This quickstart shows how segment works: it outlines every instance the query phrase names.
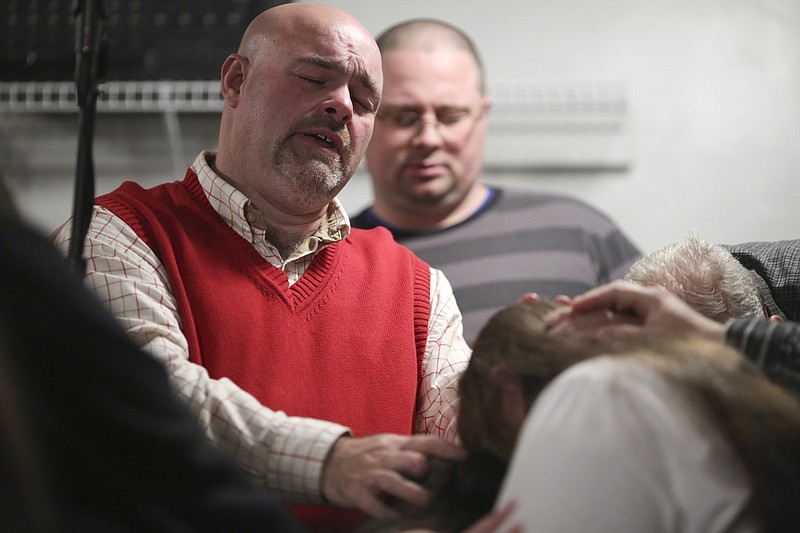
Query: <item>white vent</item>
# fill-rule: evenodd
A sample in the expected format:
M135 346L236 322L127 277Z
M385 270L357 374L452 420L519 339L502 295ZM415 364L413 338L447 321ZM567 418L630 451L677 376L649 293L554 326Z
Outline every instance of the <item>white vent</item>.
M630 165L629 110L624 84L612 82L591 82L495 81L488 84L494 103L490 115L485 167L489 170L529 170L534 169L557 170L620 170ZM163 112L168 124L175 122L174 113L215 113L221 111L222 103L218 80L204 81L110 81L100 85L97 106L98 112ZM78 112L74 82L0 82L0 112ZM179 131L174 131L170 136L176 144Z
M485 166L489 169L582 169L586 170L623 169L629 165L629 144L628 105L624 84L614 82L551 82L529 81L495 81L489 83L489 90L494 102L490 115Z

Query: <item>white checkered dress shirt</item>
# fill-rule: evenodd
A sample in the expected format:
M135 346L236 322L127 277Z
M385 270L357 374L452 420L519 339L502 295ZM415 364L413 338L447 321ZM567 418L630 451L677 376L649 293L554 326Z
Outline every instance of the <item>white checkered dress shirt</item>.
M86 283L108 307L137 342L166 365L175 389L195 413L210 439L235 457L241 466L287 502L321 502L319 483L323 462L336 439L348 432L348 428L326 421L288 416L284 413L269 409L228 379L211 379L203 367L189 362L188 344L181 330L181 322L164 269L159 259L123 221L104 208L95 206L85 245ZM415 432L438 434L451 441L455 439L456 379L468 362L470 350L463 338L461 319L449 282L440 271L431 268L431 314L415 423ZM310 238L285 262L276 249L265 240L265 231L249 225L245 213L253 215L245 196L217 175L206 161L214 152L202 152L192 166L214 210L241 236L251 243L263 258L286 273L291 285L303 274L317 252L332 242L345 238L350 232L349 220L338 200L331 202L328 218L317 233ZM66 254L69 248L72 224L68 222L53 235L56 245Z

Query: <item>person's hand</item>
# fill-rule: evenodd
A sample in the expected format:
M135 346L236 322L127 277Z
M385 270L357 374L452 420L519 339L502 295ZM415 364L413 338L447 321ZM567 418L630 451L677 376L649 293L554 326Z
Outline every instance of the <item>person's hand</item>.
M497 532L512 513L515 507L515 502L510 501L479 520L463 532L466 533L493 533ZM523 530L518 524L504 530L508 533L518 533Z
M421 435L405 436L390 434L380 434L360 438L342 437L334 445L323 468L321 483L322 494L330 503L344 507L355 507L378 519L388 519L397 515L385 502L385 497L389 496L418 505L425 504L429 494L412 478L419 478L425 474L428 468L428 456L459 460L465 459L465 450L433 435Z
M541 299L538 293L528 292L519 297L516 303L533 302L537 302Z
M528 292L519 297L516 303L535 302L539 302L542 298L536 293L532 292ZM553 298L554 302L564 305L569 305L572 300L569 296L563 295L558 295Z
M678 297L661 288L644 286L624 281L616 281L591 290L573 300L569 307L556 310L546 318L552 332L558 334L587 334L600 338L623 338L643 335L649 331L658 330L663 333L676 334L695 334L714 339L722 339L724 335L724 325L706 317L693 309Z

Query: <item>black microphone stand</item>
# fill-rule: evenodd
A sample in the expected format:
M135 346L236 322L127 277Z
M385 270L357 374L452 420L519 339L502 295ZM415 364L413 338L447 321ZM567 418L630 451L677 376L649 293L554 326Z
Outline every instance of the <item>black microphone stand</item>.
M89 226L94 198L94 180L93 145L95 111L98 92L98 78L105 65L105 21L106 15L102 0L74 0L73 14L76 21L76 36L75 40L76 64L75 75L77 99L80 110L76 176L73 205L73 219L72 238L69 250L69 260L76 273L82 277L85 272L85 261L83 257L84 240Z

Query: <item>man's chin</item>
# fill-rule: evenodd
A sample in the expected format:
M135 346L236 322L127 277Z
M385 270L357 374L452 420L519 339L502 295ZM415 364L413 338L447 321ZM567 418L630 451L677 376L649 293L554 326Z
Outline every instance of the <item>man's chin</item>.
M408 195L414 202L434 205L445 201L451 192L451 188L444 186L447 185L440 180L430 180L423 183L417 183L408 191Z
M419 205L438 206L445 202L447 197L446 194L427 192L420 192L409 195L410 200L415 204Z
M305 175L315 177L314 181L327 191L337 191L346 184L351 175L346 174L338 167L319 161L313 161L303 166Z

